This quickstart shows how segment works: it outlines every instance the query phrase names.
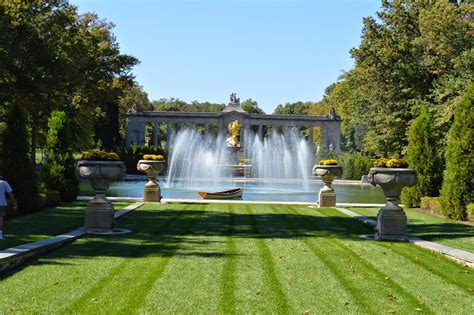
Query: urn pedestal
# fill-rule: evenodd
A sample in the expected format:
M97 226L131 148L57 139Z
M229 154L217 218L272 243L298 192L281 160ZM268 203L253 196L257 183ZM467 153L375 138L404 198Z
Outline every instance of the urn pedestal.
M156 178L160 172L166 169L166 161L148 160L140 160L137 164L137 171L145 172L148 177L149 181L145 184L144 191L144 202L161 202L162 197L161 194L161 190Z
M95 234L123 234L131 231L123 229L115 229L114 208L111 202L106 198L105 193L111 183L124 177L126 173L124 163L119 161L94 161L82 160L78 162L76 172L78 177L82 179L88 179L95 193L94 199L90 200L86 208L85 217L85 228L88 233Z
M409 187L417 184L417 175L415 169L401 168L371 168L369 172L368 179L369 183L374 186L379 185L382 187L387 203L385 206L380 209L377 215L377 223L374 235L367 237L378 240L406 240L407 217L403 210L397 203L403 187Z
M331 187L334 177L342 175L342 167L338 165L315 165L312 171L314 176L320 176L324 184L319 193L318 207L336 207L336 194L333 188Z

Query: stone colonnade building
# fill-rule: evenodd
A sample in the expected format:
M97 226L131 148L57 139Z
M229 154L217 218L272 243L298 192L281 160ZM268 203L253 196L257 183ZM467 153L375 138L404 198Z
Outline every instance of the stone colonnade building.
M147 124L151 124L153 128L154 139L150 139L149 144L158 145L160 140L169 142L172 130L178 130L185 127L195 127L199 125L203 126L207 132L213 124L218 127L219 133L226 135L228 124L235 120L239 121L241 125L240 137L243 144L243 138L251 129L258 130L259 137L263 139L263 133L264 127L281 127L285 128L296 127L302 127L309 128L309 141L313 142L313 132L314 128L321 128L321 145L334 150L340 153L340 130L341 120L332 108L328 116L281 115L254 114L250 114L243 110L240 105L240 101L233 92L230 98L230 102L224 110L216 113L206 112L170 112L142 111L138 106L134 106L127 114L127 126L126 145L138 144L143 145L147 142L145 138ZM166 124L166 139L158 139L158 128L162 123Z

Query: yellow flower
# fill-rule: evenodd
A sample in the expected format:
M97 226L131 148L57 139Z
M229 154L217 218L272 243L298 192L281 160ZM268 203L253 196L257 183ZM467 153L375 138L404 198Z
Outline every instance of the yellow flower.
M333 159L330 159L326 160L320 160L319 165L338 165L338 161Z
M163 161L165 156L161 155L145 154L143 157L144 160L152 160Z

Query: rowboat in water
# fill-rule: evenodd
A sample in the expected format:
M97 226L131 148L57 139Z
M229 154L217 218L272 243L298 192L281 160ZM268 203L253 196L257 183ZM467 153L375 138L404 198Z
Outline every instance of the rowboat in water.
M235 188L237 189L233 189L219 192L198 192L198 195L203 199L234 199L241 198L242 196L243 189L241 188Z

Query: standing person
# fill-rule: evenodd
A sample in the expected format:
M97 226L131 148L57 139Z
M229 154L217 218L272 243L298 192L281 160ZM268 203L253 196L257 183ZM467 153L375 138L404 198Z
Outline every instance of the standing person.
M8 194L10 198L13 202L13 206L15 210L17 208L17 204L13 194L13 191L8 182L3 180L3 175L1 171L0 172L0 240L3 240L3 217L5 216L6 212L7 205L6 194Z

